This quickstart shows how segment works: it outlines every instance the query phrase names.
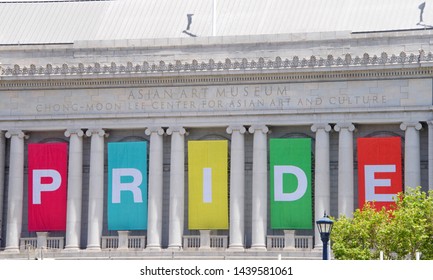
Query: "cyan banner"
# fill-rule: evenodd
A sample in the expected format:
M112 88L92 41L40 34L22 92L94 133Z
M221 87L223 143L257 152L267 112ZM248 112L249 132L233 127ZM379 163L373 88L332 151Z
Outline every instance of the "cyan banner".
M107 203L108 207L108 230L147 230L147 142L119 142L117 143L108 143L108 199Z

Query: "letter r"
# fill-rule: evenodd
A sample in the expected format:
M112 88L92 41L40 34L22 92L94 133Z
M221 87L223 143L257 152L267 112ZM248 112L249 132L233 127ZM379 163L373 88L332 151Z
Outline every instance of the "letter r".
M133 195L133 199L134 203L141 203L143 202L141 189L139 187L143 181L142 174L139 169L131 168L112 168L112 203L121 203L121 191L130 191ZM122 177L131 177L133 178L132 182L128 183L122 183L121 180Z

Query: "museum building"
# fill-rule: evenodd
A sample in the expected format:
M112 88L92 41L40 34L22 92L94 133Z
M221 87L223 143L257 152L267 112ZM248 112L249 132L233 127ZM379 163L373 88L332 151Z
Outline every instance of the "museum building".
M366 202L375 200L377 207L389 206L398 192L420 185L425 191L433 188L433 1L371 0L284 1L274 0L75 0L0 1L0 115L0 258L17 258L40 254L62 258L134 257L141 258L223 257L227 258L272 257L277 253L284 258L319 258L318 249L323 245L314 223L326 213L334 217L349 216Z

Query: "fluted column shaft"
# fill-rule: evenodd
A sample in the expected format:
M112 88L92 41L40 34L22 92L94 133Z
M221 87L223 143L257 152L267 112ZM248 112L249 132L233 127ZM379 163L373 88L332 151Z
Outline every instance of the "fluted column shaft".
M83 158L83 140L82 138L84 134L81 129L70 129L65 132L65 136L70 138L69 143L69 152L68 175L68 185L67 208L66 235L66 239L65 250L78 250L80 247L82 206L82 184L83 174L82 170Z
M101 243L103 220L104 176L104 139L105 131L101 129L90 129L85 132L87 136L91 137L90 163L89 186L89 197L88 220L87 250L101 250Z
M149 157L149 178L148 201L148 219L147 242L147 250L161 250L162 226L162 215L163 193L163 140L164 130L160 127L153 127L146 129L145 133L150 136Z
M184 137L187 132L183 127L171 127L167 129L167 134L171 136L171 152L170 175L170 194L169 227L169 248L171 249L178 250L182 248L182 239L184 227L184 193L185 185L184 187L185 175L185 148Z
M420 158L420 140L419 131L423 126L418 122L414 122L412 123L402 123L400 128L405 131L405 156L404 160L405 180L405 187L410 187L414 188L421 185L421 181Z
M338 214L343 215L350 218L353 216L354 206L354 166L353 162L354 158L353 153L353 131L355 130L355 126L350 123L339 123L334 127L335 131L339 132L338 161Z
M314 193L315 197L315 221L323 217L325 210L329 215L330 209L330 146L329 133L332 127L328 124L315 124L310 128L316 133L315 142L315 189ZM315 228L315 247L322 247L322 243L319 232Z
M254 134L253 143L253 166L252 189L252 240L251 249L262 250L266 250L267 220L267 134L269 130L267 126L262 125L258 126L252 126L249 128L249 132Z
M21 131L8 131L5 136L11 139L10 148L9 180L8 189L8 205L6 231L6 245L5 250L8 252L19 252L19 243L22 227L23 201L24 173L24 142L25 134Z
M244 134L246 130L244 126L231 126L227 128L227 133L231 134L231 146L230 169L230 228L229 232L230 240L229 249L236 250L244 250L244 228L245 222L244 218L245 184L245 155Z

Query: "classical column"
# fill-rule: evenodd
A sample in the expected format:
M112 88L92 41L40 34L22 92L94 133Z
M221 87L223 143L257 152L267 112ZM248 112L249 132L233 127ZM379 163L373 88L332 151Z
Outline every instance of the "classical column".
M149 178L148 201L148 217L147 240L147 249L152 250L161 250L162 224L162 215L163 193L163 140L164 130L160 127L154 127L146 129L145 133L150 136L149 153Z
M315 189L314 193L315 209L315 221L323 217L325 210L329 215L330 209L330 146L329 133L332 127L328 124L314 124L311 128L312 131L316 133L315 142ZM315 228L315 247L319 248L322 247L322 242L320 238L320 235Z
M355 126L351 123L338 123L334 128L335 131L339 132L338 161L338 214L351 218L353 216L354 206L354 166L353 162L354 158L353 141L353 131L355 130Z
M254 125L249 128L249 132L254 134L253 141L253 166L252 189L252 242L251 249L260 250L266 250L267 220L267 180L268 182L267 173L267 134L269 130L267 126L263 125Z
M5 182L4 178L5 174L5 160L6 162L5 149L6 143L5 136L3 131L0 131L0 237L1 239L2 234L3 222L3 212L4 192ZM2 248L2 243L0 239L0 248L1 246Z
M429 121L427 122L428 126L428 180L429 190L433 190L433 121Z
M230 250L244 250L244 211L245 189L245 155L244 134L246 131L245 126L229 126L226 131L231 135L231 146L230 169L230 219L229 238L230 242L229 247Z
M404 187L410 187L414 188L421 185L421 181L420 158L420 140L419 131L423 126L418 122L405 122L400 125L400 128L405 131L405 155L404 159L405 181Z
M104 187L104 135L107 135L103 129L90 129L86 131L86 135L91 138L90 161L89 188L88 224L87 246L87 250L101 250L101 242L103 221Z
M79 250L80 246L82 205L82 191L83 147L83 140L82 138L84 134L81 129L70 129L65 131L65 136L70 138L69 145L68 181L67 209L66 230L66 239L65 250L69 250L74 251Z
M187 132L183 127L171 127L167 129L167 134L171 136L171 152L170 175L169 221L169 249L176 250L180 250L182 247L182 241L184 226L184 195L185 165L185 148L184 137Z
M19 243L22 227L23 201L24 173L24 139L26 136L22 131L19 130L15 131L8 131L5 136L10 139L10 156L9 173L8 196L8 205L6 229L6 243L5 252L19 252Z

